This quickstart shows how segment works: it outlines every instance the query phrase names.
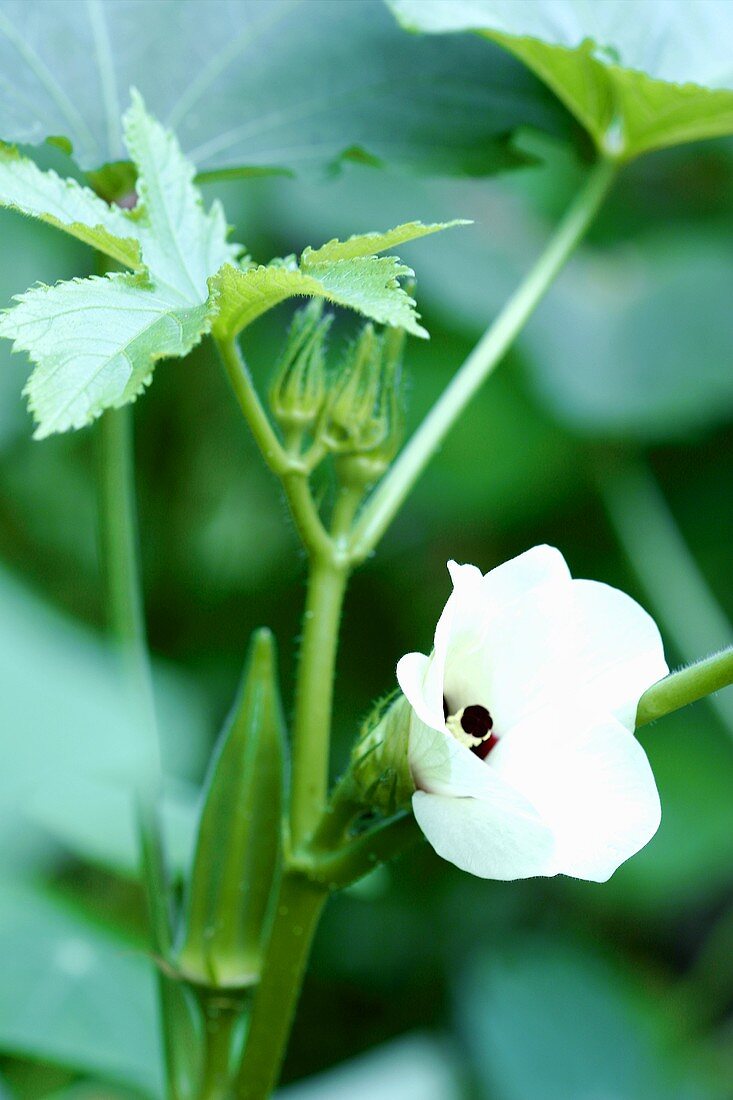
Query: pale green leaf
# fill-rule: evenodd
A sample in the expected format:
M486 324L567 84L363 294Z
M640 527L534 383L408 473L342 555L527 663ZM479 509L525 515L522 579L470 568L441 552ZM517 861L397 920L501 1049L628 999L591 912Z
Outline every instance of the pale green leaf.
M668 0L662 3L648 2L634 5L632 17L627 0L494 0L386 0L405 28L429 33L477 31L507 49L543 80L586 128L602 152L626 160L653 149L733 133L733 68L730 45L733 28L733 9L727 0Z
M0 899L0 921L4 933L0 939L0 1050L112 1079L153 1096L163 1095L162 1061L157 1020L154 967L140 944L123 939L97 924L50 893L35 887L4 884Z
M86 425L108 407L118 407L134 399L149 381L155 361L161 358L186 355L208 329L208 304L181 305L158 290L147 288L141 276L117 274L106 277L64 282L53 287L37 286L18 298L18 304L0 318L0 335L14 340L14 351L26 350L37 365L26 387L30 407L39 424L35 438Z
M124 156L119 122L128 88L139 87L150 110L178 134L183 148L202 172L243 173L277 167L291 171L320 173L345 159L401 165L413 169L462 175L501 171L527 161L512 145L511 136L517 126L531 125L566 133L568 117L542 84L505 52L482 44L469 38L437 42L403 35L380 0L294 0L89 0L83 3L54 0L0 0L0 138L17 143L36 143L54 135L67 137L82 168L93 169Z
M319 298L350 308L379 323L402 328L416 336L427 337L427 331L419 324L414 301L399 284L398 277L413 275L412 270L401 264L396 257L365 256L299 267L283 263L240 269L227 264L211 282L218 300L219 311L212 328L217 336L229 337L241 331L265 312L289 298L299 296Z
M208 296L207 279L228 262L233 262L242 250L226 242L227 226L221 205L216 201L209 212L205 212L200 192L194 184L195 167L182 154L177 139L146 112L142 97L133 89L132 104L124 118L125 142L138 171L137 187L142 217L141 235L143 258L157 285L167 287L188 303L205 301Z
M424 224L418 221L403 224L383 233L373 232L355 235L344 241L335 238L317 249L305 248L300 261L304 267L314 264L358 257L374 255L402 244L451 227L470 224L467 220L456 219L445 223Z
M110 206L91 191L72 179L62 179L53 171L43 171L31 160L22 156L13 148L0 146L0 204L41 220L59 228L117 261L134 269L140 267L140 250L133 221L120 208Z

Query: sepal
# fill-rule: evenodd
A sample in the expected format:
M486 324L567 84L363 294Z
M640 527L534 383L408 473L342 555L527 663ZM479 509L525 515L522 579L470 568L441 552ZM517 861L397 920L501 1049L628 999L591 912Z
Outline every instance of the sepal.
M408 756L410 724L412 710L406 698L401 693L377 704L364 724L361 735L352 753L349 774L352 789L365 809L374 810L388 817L409 806L415 786L410 770Z

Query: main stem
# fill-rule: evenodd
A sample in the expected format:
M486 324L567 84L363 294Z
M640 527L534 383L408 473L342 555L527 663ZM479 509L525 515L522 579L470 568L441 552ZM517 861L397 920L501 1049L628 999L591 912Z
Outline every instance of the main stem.
M276 1086L293 1020L313 938L321 912L328 895L326 887L312 883L299 873L285 872L277 900L273 926L247 1035L245 1053L235 1081L234 1095L237 1100L266 1100Z
M319 820L325 805L328 786L329 752L334 671L343 599L348 578L347 569L332 560L315 560L309 575L298 671L292 743L292 781L290 811L291 844L295 851L306 842Z
M401 453L397 461L373 494L356 526L352 541L352 561L363 561L372 551L445 436L484 381L500 361L588 229L613 182L617 169L612 161L600 160L592 170L585 186L566 213L549 245L525 280L467 358L442 395Z

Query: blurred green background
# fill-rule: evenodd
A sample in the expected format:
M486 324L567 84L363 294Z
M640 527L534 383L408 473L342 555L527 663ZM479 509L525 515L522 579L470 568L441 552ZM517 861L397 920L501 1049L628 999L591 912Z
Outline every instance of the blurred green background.
M474 562L485 570L540 541L558 545L575 572L628 590L658 617L672 666L730 641L733 462L733 326L730 241L733 236L733 142L721 140L654 154L626 170L592 233L505 361L451 434L376 555L355 577L348 595L337 681L335 772L373 698L393 686L395 661L407 650L425 648L448 592L447 558ZM331 1071L284 1094L292 1097L539 1100L706 1100L733 1094L733 694L731 690L641 732L662 793L663 821L656 839L605 885L556 880L504 884L471 880L422 847L333 901L321 926L286 1066L286 1081ZM154 996L125 786L141 748L125 719L112 663L105 649L103 591L97 541L94 429L35 443L21 394L28 364L0 347L0 692L4 746L0 777L0 1097L149 1097L161 1088ZM303 591L303 564L283 505L248 436L208 342L183 363L164 363L135 411L145 589L169 784L167 818L171 858L179 873L187 856L197 784L233 692L251 629L267 623L279 638L284 692L290 700ZM551 137L525 134L522 146L541 162L493 179L422 178L357 163L311 181L277 176L205 184L206 198L221 197L235 234L260 261L338 236L420 219L473 218L474 224L403 248L418 274L418 302L432 339L406 347L407 425L415 427L540 249L586 170L581 158ZM30 284L91 273L90 251L52 230L1 212L0 295L4 304ZM244 348L264 394L291 310L282 307L247 331ZM345 316L335 328L336 346L354 330ZM72 170L60 153L42 152L39 159Z

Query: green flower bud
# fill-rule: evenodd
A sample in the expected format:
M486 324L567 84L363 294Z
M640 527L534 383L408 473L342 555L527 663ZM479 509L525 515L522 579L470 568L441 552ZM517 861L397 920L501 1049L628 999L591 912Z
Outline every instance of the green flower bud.
M349 453L362 450L374 444L377 440L374 435L373 412L378 393L381 352L381 341L371 323L367 323L347 353L333 384L320 426L319 439L327 449L337 454Z
M389 816L408 806L415 787L410 771L408 757L411 708L405 697L401 693L377 704L365 723L360 737L352 752L349 774L352 787L365 807Z
M290 327L286 344L277 367L270 393L270 405L275 417L285 431L306 431L314 426L323 407L326 393L325 341L333 319L331 314L323 315L323 301L315 299L294 314Z
M205 786L193 866L186 900L185 924L177 960L182 974L190 981L208 987L242 989L255 983L259 974L261 949L273 886L278 874L281 848L284 725L276 678L274 639L269 631L262 629L254 635L242 684L232 715L224 729Z
M388 328L380 338L377 382L375 399L370 413L362 430L362 446L337 458L337 473L342 484L366 488L378 480L387 469L398 450L403 436L403 420L401 400L401 364L405 335L404 330Z

